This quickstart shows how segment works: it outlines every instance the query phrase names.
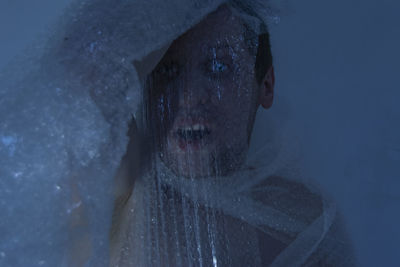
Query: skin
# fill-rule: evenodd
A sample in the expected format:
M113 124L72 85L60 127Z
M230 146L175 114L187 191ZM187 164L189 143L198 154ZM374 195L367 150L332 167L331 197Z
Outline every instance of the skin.
M246 156L256 113L260 106L266 109L272 106L274 91L274 67L270 67L261 83L256 82L254 66L255 58L243 37L245 28L241 19L233 15L228 6L222 6L173 42L153 71L148 75L146 85L149 95L149 115L154 138L153 142L160 157L169 168L178 175L195 179L220 175L227 175L240 168ZM222 228L216 231L223 234L233 249L243 240L255 235L260 241L260 250L270 252L261 254L268 258L265 262L270 262L277 252L271 252L271 246L276 250L282 250L282 244L243 222L220 213L215 219ZM120 241L117 234L121 229L121 222L133 215L122 212L130 195L128 193L115 200L113 226L110 232L110 240L111 262L118 262L120 254ZM187 218L168 201L163 203L163 211L167 219L164 223L168 244L174 244L177 237L185 240L185 228L178 228L178 232L168 228L175 221L182 226ZM208 132L197 140L179 137L178 130L186 127L193 128L197 124L207 127ZM208 240L208 231L207 210L198 206L200 233L202 240ZM160 249L170 256L170 266L176 265L172 255L176 255L175 247L168 245ZM146 145L134 143L123 161L129 165L134 161L130 155L135 148ZM179 207L183 198L171 195L167 195L168 200L175 199ZM195 260L182 254L180 260L191 262ZM203 255L205 260L212 259L211 255ZM131 138L131 142L137 142L138 138ZM224 266L223 261L226 256L219 259ZM164 194L174 194L170 190ZM205 252L207 241L203 245ZM122 186L129 189L133 186ZM263 244L269 244L265 248Z
M244 27L240 18L234 16L227 7L223 6L172 43L165 55L148 78L147 83L150 103L149 108L155 141L161 159L177 174L188 177L198 178L216 175L226 175L240 168L246 156L256 113L260 106L266 109L272 106L274 91L274 74L273 67L269 68L261 82L256 82L254 69L255 57L246 46L243 36ZM140 169L144 154L138 147L145 147L134 124L131 128L129 149L123 160L116 178L115 202L112 228L110 232L110 266L114 266L121 256L121 251L126 252L124 240L130 234L126 224L131 218L135 219L129 201L134 181L140 174L131 171ZM267 266L287 245L271 237L243 221L213 210L215 217L216 232L222 241L220 248L233 249L226 253L218 254L220 266L232 266L223 262L230 259L239 260L246 248L252 249L258 246L262 260L262 266ZM163 212L166 218L161 226L161 220L156 221L159 230L164 227L168 243L160 244L162 256L169 255L170 266L177 266L174 256L185 262L191 263L194 259L185 255L178 254L174 246L176 238L183 240L181 250L184 250L186 234L185 227L173 228L173 223L179 226L185 226L185 220L192 218L175 207L182 206L183 198L166 189L161 199L164 205L153 207ZM92 246L88 235L84 235L73 244L71 266L83 266L90 256ZM204 251L208 252L209 222L207 217L211 211L207 208L194 205L198 212L200 234ZM177 132L180 128L188 126L194 128L193 124L201 124L209 130L203 137L194 141L187 138L182 141ZM86 226L82 208L77 208L71 222L71 226ZM201 257L205 262L205 266L211 266L212 254ZM135 258L135 251L129 249L127 258ZM249 240L257 240L259 244L242 243ZM80 199L74 192L74 204ZM288 182L281 182L284 188ZM193 207L189 207L189 212L193 212ZM304 200L303 193L300 200Z
M147 86L150 93L150 106L152 122L159 154L164 163L176 174L191 178L208 177L218 175L227 175L240 168L246 157L256 113L260 105L267 110L272 105L274 90L274 68L270 67L261 83L257 83L254 70L255 60L255 55L251 53L244 39L245 28L241 19L235 16L227 6L223 6L208 16L204 20L174 41L162 59L147 79ZM192 131L199 128L203 131Z

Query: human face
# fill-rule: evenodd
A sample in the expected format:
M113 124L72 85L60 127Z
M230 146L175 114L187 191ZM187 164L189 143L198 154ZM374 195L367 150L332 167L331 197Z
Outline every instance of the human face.
M201 177L219 175L226 175L240 167L246 156L250 135L258 105L258 85L256 81L254 72L255 56L251 54L244 39L244 27L240 19L232 14L229 8L222 7L174 41L147 80L147 88L149 89L151 117L161 159L172 170L177 174L188 177Z

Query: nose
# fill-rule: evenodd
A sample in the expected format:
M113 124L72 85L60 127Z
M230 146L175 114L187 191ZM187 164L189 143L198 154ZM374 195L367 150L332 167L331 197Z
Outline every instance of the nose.
M186 108L188 109L196 107L199 105L205 105L209 100L209 91L207 87L208 85L197 71L192 69L187 71L181 80L179 87L179 103L181 108Z

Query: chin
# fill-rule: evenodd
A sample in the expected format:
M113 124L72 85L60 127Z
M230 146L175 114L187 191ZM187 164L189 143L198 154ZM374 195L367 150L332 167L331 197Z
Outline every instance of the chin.
M177 175L187 177L194 178L211 176L215 175L215 159L214 161L216 151L215 146L210 142L204 142L200 141L196 142L186 141L184 142L175 136L169 136L166 141L168 141L161 148L161 158L165 165Z
M227 176L239 169L243 163L246 156L246 145L237 146L233 150L231 145L228 150L227 146L217 146L215 142L209 138L206 142L197 142L195 143L185 142L183 146L179 139L174 136L168 136L167 141L161 148L161 158L164 163L171 171L177 175L190 178L196 178L222 176Z
M200 178L214 177L219 176L227 176L233 173L238 170L241 166L242 160L240 163L236 160L229 162L222 160L224 158L220 156L218 161L213 153L192 153L181 153L177 154L169 153L163 153L164 157L161 158L165 165L175 174L183 177L195 179Z
M185 152L187 153L181 151L180 153L163 153L164 157L162 159L164 163L171 170L177 175L189 178L197 178L215 176L215 171L214 165L212 162L210 154L205 151L199 151L195 152L191 151Z

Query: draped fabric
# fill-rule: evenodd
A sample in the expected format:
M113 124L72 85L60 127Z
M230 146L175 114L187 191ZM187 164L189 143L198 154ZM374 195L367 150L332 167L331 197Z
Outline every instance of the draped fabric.
M334 203L330 200L322 197L312 185L307 186L293 178L284 178L279 175L291 173L287 155L278 155L286 152L282 148L278 154L277 162L260 164L273 153L267 147L262 154L258 153L256 162L251 161L251 155L245 166L238 172L231 176L206 178L200 180L177 176L168 169L161 160L157 159L149 172L136 181L133 191L122 209L121 213L124 219L116 224L116 237L111 243L111 266L118 266L343 266L355 266L351 246Z
M1 171L2 182L0 207L7 220L0 221L0 230L8 241L0 245L2 263L6 266L77 266L76 260L87 266L250 266L347 266L352 264L351 250L334 204L301 182L293 157L293 148L281 129L273 129L281 138L268 143L259 153L250 154L246 163L237 173L227 176L216 176L198 180L177 176L155 155L145 156L136 150L135 146L142 141L138 135L126 135L132 118L137 122L139 134L147 134L141 114L143 107L143 79L159 61L169 44L224 3L228 3L253 31L259 34L265 30L258 27L260 20L266 23L278 21L276 1L251 0L247 1L161 0L75 1L51 32L51 36L34 47L33 57L24 58L2 75L0 93L1 140L0 155L3 165ZM128 161L132 158L146 160L147 167L140 166L140 160ZM122 158L125 153L135 156ZM113 208L113 198L117 199ZM112 209L114 214L111 226Z

